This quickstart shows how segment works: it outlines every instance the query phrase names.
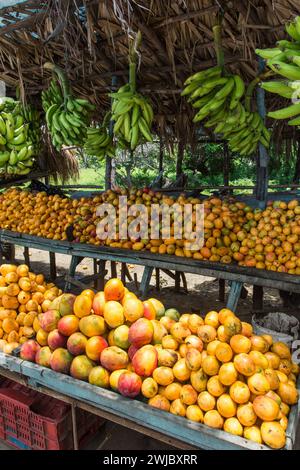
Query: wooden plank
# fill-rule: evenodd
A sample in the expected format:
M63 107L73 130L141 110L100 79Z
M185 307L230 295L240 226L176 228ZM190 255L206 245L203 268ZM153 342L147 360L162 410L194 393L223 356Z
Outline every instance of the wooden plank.
M256 311L262 311L263 309L263 287L261 286L254 285L253 288L253 310Z
M141 298L145 298L147 294L149 287L153 271L154 268L149 266L145 266L141 282L140 286L139 291Z
M219 279L219 301L224 302L225 300L225 280L223 279Z
M240 282L235 281L231 283L229 294L227 302L227 308L233 311L234 312L236 312L238 303L243 285L241 282Z
M33 380L17 373L0 368L0 375L44 394L55 398L71 405L76 405L76 407L99 416L105 419L120 425L126 427L157 440L165 443L179 449L189 450L196 449L195 447L161 433L157 430L153 430L137 424L134 421L126 419L121 416L114 415L83 401L79 401L64 394L59 393L44 386L38 384Z
M99 388L84 382L25 361L15 357L0 353L0 366L28 377L36 383L49 388L55 391L92 405L104 411L132 420L134 415L134 422L141 426L155 430L159 429L162 433L201 449L222 449L233 450L237 449L241 450L245 449L254 450L271 450L267 447L247 440L241 437L231 435L223 431L213 429L201 424L193 422L181 417L150 407L146 404L137 400L128 399L112 391Z
M244 267L232 264L213 263L209 261L203 261L167 255L159 255L151 253L147 251L136 252L132 250L119 249L107 247L97 247L90 245L50 240L28 235L20 234L1 229L0 232L0 241L33 248L81 257L86 257L145 266L173 271L179 271L189 273L198 274L225 280L234 281L300 293L300 276L252 268Z

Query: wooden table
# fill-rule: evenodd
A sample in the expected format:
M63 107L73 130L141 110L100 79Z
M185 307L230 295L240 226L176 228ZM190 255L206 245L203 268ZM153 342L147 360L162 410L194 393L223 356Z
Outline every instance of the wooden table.
M53 396L72 405L74 418L76 407L89 411L104 418L171 445L180 449L204 449L211 450L215 449L238 450L248 449L253 450L270 450L266 446L257 444L241 437L232 435L225 432L208 427L151 407L142 401L129 399L109 390L100 388L40 366L0 352L0 374L13 380L17 381L41 392ZM289 424L286 432L287 438L285 449L291 450L294 444L299 415L299 407L295 405L292 408L289 419ZM79 448L76 439L76 424L74 421L73 432L75 439L75 448Z
M106 247L97 247L93 245L75 243L64 241L56 241L9 231L1 229L0 234L0 241L13 244L43 250L52 253L70 254L71 258L65 289L68 290L75 277L77 266L85 257L100 261L100 271L95 275L103 280L105 273L105 262L107 261L144 266L144 270L140 286L140 296L146 297L154 268L178 272L197 274L224 280L230 282L230 290L226 306L235 312L244 283L260 287L268 287L291 292L300 293L300 276L291 275L286 273L280 273L253 268L243 267L233 264L214 263L207 261L196 260L189 258L168 255L154 254L148 251L138 251ZM73 283L81 285L77 280Z

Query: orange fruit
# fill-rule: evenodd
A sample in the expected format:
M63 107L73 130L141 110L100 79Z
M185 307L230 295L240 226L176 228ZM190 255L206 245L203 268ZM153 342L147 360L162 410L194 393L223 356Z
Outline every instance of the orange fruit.
M226 343L220 342L217 347L215 353L217 359L221 362L225 363L231 361L232 357L233 357L233 353L232 349L230 345Z
M223 428L224 420L220 414L217 410L210 410L205 413L203 422L208 426L213 427L211 428L221 429Z
M142 317L143 317L144 313L144 305L142 301L137 298L130 297L132 298L127 298L123 304L123 312L125 317L127 321L133 322L137 320Z
M112 300L111 301L107 301L104 307L104 311L103 315L106 322L110 328L115 328L123 324L125 320L123 307L119 302Z
M215 409L216 401L215 397L208 392L207 391L203 391L198 395L198 399L197 400L198 404L202 411L207 411Z
M159 394L158 394L151 398L149 399L148 404L149 405L153 407L157 408L161 410L167 411L171 411L170 408L170 404L169 400L165 397Z
M124 290L125 290L124 286L121 280L116 278L112 278L105 284L104 288L104 292L106 301L110 301L112 300L117 301L121 300L124 294Z

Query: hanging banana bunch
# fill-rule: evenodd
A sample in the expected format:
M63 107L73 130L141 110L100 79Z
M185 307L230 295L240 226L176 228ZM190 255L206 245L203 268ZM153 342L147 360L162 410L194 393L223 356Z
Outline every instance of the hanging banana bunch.
M40 149L41 139L40 118L40 114L31 104L24 106L22 110L24 119L29 125L28 128L28 137L34 148L34 152L36 156Z
M106 156L114 158L116 149L113 141L113 137L109 134L108 129L109 122L111 118L111 113L107 113L101 126L99 127L87 127L87 137L86 141L84 145L84 150L86 154L90 156L94 156L98 157L100 161L104 160Z
M249 155L256 151L259 141L268 148L270 140L270 133L265 127L263 121L258 113L254 113L245 107L241 102L245 92L245 84L241 77L237 75L225 74L222 65L218 65L208 69L198 72L187 79L184 83L185 87L180 95L184 96L188 96L188 101L198 111L192 121L196 123L204 120L204 127L215 127L214 133L221 134L224 139L228 140L230 150L239 152L242 155ZM219 27L214 27L214 35Z
M112 118L115 123L114 128L114 133L118 139L118 143L121 148L128 148L133 150L139 145L144 142L152 142L152 138L151 131L153 119L153 109L148 99L136 91L136 53L141 41L141 34L139 30L134 44L130 44L129 63L129 83L123 86L115 93L110 93L109 96L113 98L112 111Z
M11 175L25 175L30 172L34 164L34 156L37 150L31 139L32 135L31 121L25 119L24 110L20 102L9 98L0 98L0 173L2 176Z
M291 40L281 40L277 42L275 48L263 49L256 49L256 53L261 57L265 59L267 65L273 72L282 77L282 80L277 80L261 83L261 87L265 90L293 101L289 106L268 113L268 116L274 119L289 119L288 124L300 126L300 102L298 101L300 97L300 16L297 16L291 23L287 24L285 28Z
M61 69L51 63L48 62L44 64L44 68L51 70L58 78L58 80L52 80L48 89L43 94L42 98L43 108L46 114L46 121L49 132L50 132L53 145L59 152L63 146L84 146L87 135L87 128L91 119L91 112L96 108L88 100L76 98L72 96L67 78ZM58 85L59 80L60 86Z

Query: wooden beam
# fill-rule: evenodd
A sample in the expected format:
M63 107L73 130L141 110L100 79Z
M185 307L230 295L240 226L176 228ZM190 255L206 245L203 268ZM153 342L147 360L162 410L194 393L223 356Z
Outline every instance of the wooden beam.
M219 10L219 7L217 5L213 5L206 8L205 8L188 13L184 13L174 16L167 18L164 20L152 26L155 29L161 28L166 26L180 21L180 22L194 19L205 14L214 12Z

